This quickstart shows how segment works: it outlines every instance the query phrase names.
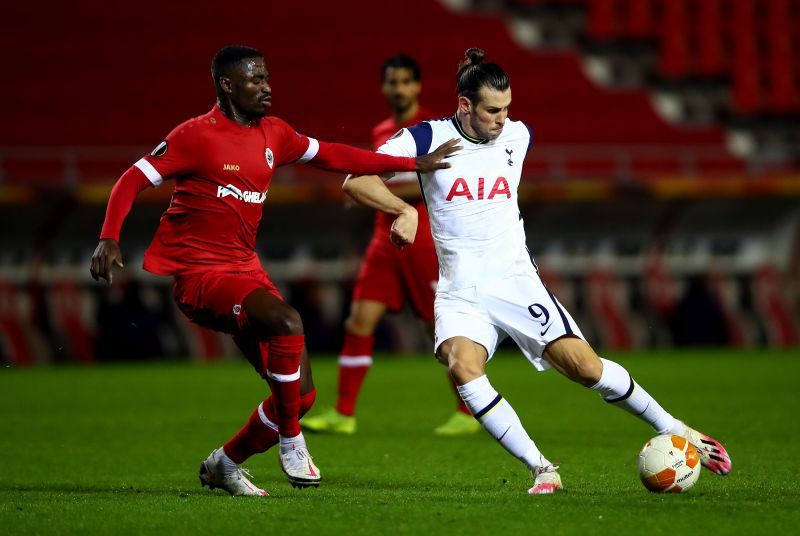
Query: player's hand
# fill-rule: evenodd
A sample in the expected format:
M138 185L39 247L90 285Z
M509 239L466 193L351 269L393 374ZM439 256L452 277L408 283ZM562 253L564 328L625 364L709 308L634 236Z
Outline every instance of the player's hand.
M115 264L120 267L124 267L120 248L118 243L114 239L107 238L100 240L91 259L90 272L95 281L99 281L99 278L103 278L111 285L113 277L112 266Z
M454 138L442 144L434 151L426 155L422 156L416 158L416 171L420 173L429 173L441 169L446 169L451 167L449 163L442 161L448 156L462 149L458 144L460 139Z
M391 227L390 234L390 239L394 245L401 249L408 245L413 244L417 230L418 224L418 213L416 209L409 205L394 221Z

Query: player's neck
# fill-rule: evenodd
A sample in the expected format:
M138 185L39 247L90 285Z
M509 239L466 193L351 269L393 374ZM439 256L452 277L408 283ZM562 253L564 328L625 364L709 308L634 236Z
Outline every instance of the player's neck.
M476 132L472 128L466 116L462 114L460 110L458 110L455 115L455 118L458 124L457 125L462 133L467 135L467 136L470 141L481 142L487 141L483 138Z
M244 114L239 111L228 101L218 99L217 104L225 117L226 117L238 125L248 127L252 126L255 119Z
M410 107L405 110L393 110L393 116L396 124L401 125L410 122L414 117L418 115L420 106L418 102L414 102Z

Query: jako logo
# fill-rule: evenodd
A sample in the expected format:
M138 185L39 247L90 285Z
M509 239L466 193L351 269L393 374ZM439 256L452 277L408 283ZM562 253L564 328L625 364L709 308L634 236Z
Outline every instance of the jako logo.
M454 197L462 196L466 197L470 201L487 199L490 200L496 196L503 195L510 199L511 197L510 188L507 180L503 177L498 177L495 182L488 196L484 197L484 178L480 177L478 180L476 195L474 197L465 178L457 178L453 184L447 196L447 201L452 201Z
M263 204L266 198L267 192L242 191L238 188L230 184L223 186L218 186L217 195L218 198L223 198L228 196L232 196L241 201L248 203Z

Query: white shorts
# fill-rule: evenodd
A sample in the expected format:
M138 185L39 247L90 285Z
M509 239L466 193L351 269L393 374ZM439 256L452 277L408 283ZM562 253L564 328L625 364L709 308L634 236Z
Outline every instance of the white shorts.
M545 347L551 342L566 335L573 335L585 339L572 317L545 286L537 274L533 272L450 292L437 292L435 302L435 352L444 341L453 337L462 336L484 346L490 360L499 343L508 336L513 339L525 355L538 370L543 371L551 366L541 357Z

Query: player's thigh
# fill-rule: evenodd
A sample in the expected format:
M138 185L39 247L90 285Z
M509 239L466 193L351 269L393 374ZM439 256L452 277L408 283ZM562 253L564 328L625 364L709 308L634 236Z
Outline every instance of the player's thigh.
M434 249L430 247L419 246L415 244L400 251L401 262L400 266L404 287L406 291L408 300L417 316L424 321L429 323L434 321L434 302L439 273L438 261Z
M277 301L282 301L276 289L263 273L230 274L209 272L202 274L195 274L176 277L173 292L174 299L179 308L192 322L207 328L233 334L240 333L248 328L249 321L244 304L247 297L257 291L272 295Z
M379 241L374 239L367 251L356 281L352 297L353 301L376 301L384 304L389 311L397 311L401 309L405 300L404 290L399 267L395 256L398 251L394 246L383 244Z
M526 356L538 370L546 370L550 365L543 357L545 350L550 343L564 337L584 338L581 331L569 313L551 292L546 287L536 273L530 273L511 277L498 281L488 288L484 297L487 309L493 321L514 340Z
M351 311L345 323L345 328L348 333L361 336L371 336L375 331L376 327L387 310L387 305L383 302L371 300L356 300L351 303Z

